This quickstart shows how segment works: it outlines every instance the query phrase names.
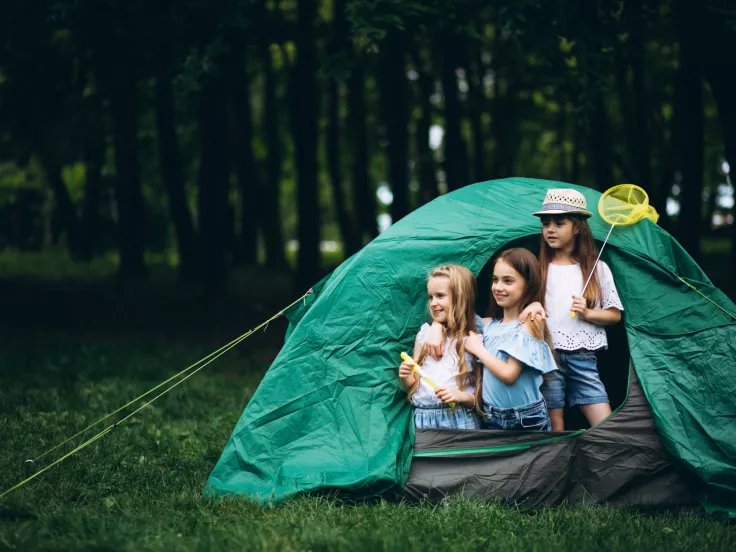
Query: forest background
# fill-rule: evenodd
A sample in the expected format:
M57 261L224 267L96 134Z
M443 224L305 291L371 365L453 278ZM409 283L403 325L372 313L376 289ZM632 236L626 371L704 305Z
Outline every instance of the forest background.
M9 0L0 32L0 245L6 265L31 264L44 273L43 258L80 265L69 270L83 273L102 263L120 286L147 280L159 266L177 274L172 283L197 286L210 298L227 295L233 271L284 273L294 282L294 292L299 294L392 223L436 196L468 184L515 175L573 182L603 190L617 183L632 182L645 188L662 217L660 223L727 289L736 263L734 196L729 167L736 166L736 55L736 7L730 2L623 1L329 0L321 1L219 0L211 1ZM5 279L23 268L7 268Z

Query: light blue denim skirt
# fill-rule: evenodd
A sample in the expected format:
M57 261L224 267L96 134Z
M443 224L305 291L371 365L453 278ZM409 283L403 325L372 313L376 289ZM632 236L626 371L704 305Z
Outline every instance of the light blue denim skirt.
M414 409L415 428L420 429L432 428L435 429L469 429L467 430L481 429L481 423L474 409L463 406L459 406L453 409L446 405L434 408L418 407Z

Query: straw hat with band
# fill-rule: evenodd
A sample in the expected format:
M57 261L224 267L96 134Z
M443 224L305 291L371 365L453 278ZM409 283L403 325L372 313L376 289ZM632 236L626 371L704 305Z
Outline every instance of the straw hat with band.
M541 210L532 214L535 216L558 215L580 215L586 218L593 216L591 212L587 211L587 203L583 194L573 189L549 189L546 194Z

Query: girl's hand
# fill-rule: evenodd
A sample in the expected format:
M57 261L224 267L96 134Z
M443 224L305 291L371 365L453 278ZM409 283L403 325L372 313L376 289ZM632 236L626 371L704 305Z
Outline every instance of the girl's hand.
M529 317L531 317L531 320L539 320L537 319L545 320L547 317L546 312L541 303L535 301L535 302L526 307L519 316L519 320L522 324L526 322Z
M444 388L439 388L435 391L437 396L444 404L453 403L457 403L461 402L461 397L457 396L457 391Z
M484 349L484 347L481 336L477 333L470 331L469 336L464 339L465 350L473 355L477 358Z
M444 332L444 326L437 322L433 322L424 343L423 349L427 354L436 360L439 360L444 354L445 337Z
M572 306L570 310L578 314L583 320L587 320L588 312L589 310L587 306L587 303L584 297L576 296L573 295L573 302Z
M416 376L413 370L413 364L405 361L400 365L399 370L399 376L402 381L407 382L413 382L413 380Z

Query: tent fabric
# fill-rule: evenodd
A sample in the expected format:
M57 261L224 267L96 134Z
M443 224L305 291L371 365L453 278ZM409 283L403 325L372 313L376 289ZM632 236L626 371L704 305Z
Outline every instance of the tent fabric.
M396 377L400 351L410 349L418 327L426 320L425 277L433 267L446 263L463 264L477 275L493 255L515 240L540 235L539 220L531 215L541 204L548 188L571 187L583 192L590 206L596 205L601 193L587 188L551 181L513 178L470 185L435 200L402 219L345 262L315 288L309 300L289 313L290 327L287 340L236 425L207 483L206 492L210 496L246 495L263 502L277 502L301 492L339 489L357 498L403 490L412 464L414 437L411 409ZM736 325L729 315L709 302L705 296L734 314L736 307L707 277L670 235L646 219L636 225L614 229L604 255L613 272L625 309L624 321L631 357L664 449L706 510L736 517L736 446L732 428L736 412ZM601 242L609 228L596 213L589 221L595 238ZM696 287L703 297L683 282Z
M694 500L683 479L668 458L656 431L649 406L633 369L631 367L629 392L625 403L607 420L587 431L549 434L518 431L470 431L421 429L416 431L415 456L402 494L410 499L437 498L457 494L479 498L501 498L524 507L552 506L565 501L570 504L604 502L618 506L644 506L663 507L692 505Z

